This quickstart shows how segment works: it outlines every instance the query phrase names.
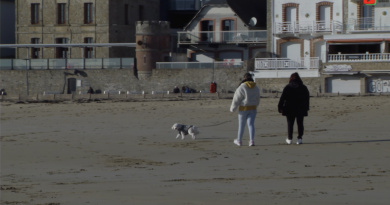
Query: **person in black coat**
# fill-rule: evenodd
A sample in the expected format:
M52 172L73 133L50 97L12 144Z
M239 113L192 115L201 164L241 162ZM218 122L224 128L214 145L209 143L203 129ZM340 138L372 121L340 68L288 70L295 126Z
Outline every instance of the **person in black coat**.
M288 125L288 137L286 140L287 144L291 144L293 136L293 128L295 120L296 119L298 127L298 137L297 144L302 144L302 137L304 133L304 129L303 122L304 117L308 115L310 96L307 87L303 83L298 73L293 73L290 78L289 84L284 88L282 95L279 102L278 107L279 113L282 113L283 116L286 116Z

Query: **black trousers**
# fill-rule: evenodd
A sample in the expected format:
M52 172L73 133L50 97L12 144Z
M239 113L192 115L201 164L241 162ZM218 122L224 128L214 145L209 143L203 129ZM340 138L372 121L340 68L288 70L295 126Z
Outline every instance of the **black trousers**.
M295 119L296 119L298 127L298 139L302 139L302 137L304 133L304 129L303 122L304 116L286 116L288 125L288 139L291 140L292 140L293 136L293 130Z

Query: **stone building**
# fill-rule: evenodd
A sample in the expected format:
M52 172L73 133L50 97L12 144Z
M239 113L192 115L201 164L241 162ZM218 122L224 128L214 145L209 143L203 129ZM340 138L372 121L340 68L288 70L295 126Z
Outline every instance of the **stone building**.
M15 8L14 1L16 0L0 0L0 44L14 44L15 42L15 26L14 22L15 18L14 19L15 13ZM0 58L14 58L15 52L13 48L0 48Z
M16 44L56 44L79 43L131 43L135 42L135 21L152 20L159 20L160 7L159 0L55 0L16 0L15 3L15 31ZM32 49L16 49L16 58L46 58L103 58L126 57L135 57L135 52L134 48L121 47L83 48L54 48Z

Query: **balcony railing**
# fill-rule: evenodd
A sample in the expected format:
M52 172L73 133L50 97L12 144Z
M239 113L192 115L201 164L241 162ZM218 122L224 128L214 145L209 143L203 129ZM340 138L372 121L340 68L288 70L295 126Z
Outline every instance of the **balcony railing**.
M390 61L390 53L376 53L372 54L329 54L328 57L328 62L359 62L363 61L367 62L380 61Z
M84 59L30 59L26 60L22 59L0 59L0 70L24 70L28 69L35 70L44 70L48 69L52 70L59 69L134 69L134 58L86 58Z
M217 61L219 62L157 62L156 64L156 68L159 69L203 69L222 68L242 68L243 66L243 61L225 61L221 62Z
M303 22L291 22L275 23L275 33L277 34L290 33L304 33L302 34L309 33L324 33L328 32L335 33L342 33L343 31L343 26L342 22L337 21L333 20L328 22L323 21Z
M390 31L390 22L389 18L384 18L381 16L378 18L371 17L351 19L353 18L351 18L347 20L346 27L347 31L351 32L358 31Z
M319 58L317 57L305 57L303 58L294 60L286 58L256 58L255 61L255 69L258 70L281 70L286 69L284 70L291 69L318 69L319 67Z
M178 44L185 44L218 43L248 43L265 42L267 39L267 31L263 30L258 30L254 31L216 31L194 32L178 32Z

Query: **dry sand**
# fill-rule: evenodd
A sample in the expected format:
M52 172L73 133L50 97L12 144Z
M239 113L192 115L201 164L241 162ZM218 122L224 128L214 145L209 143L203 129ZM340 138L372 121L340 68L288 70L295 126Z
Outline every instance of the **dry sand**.
M262 99L255 124L256 128L255 147L247 147L248 131L244 135L244 146L238 147L232 143L237 131L237 113L229 113L230 100L167 101L163 102L111 102L107 101L86 103L67 102L56 104L19 104L1 102L1 204L188 204L325 204L390 204L390 140L389 135L390 97L379 97L350 97L312 98L310 115L305 120L304 145L286 145L286 119L276 112L277 99ZM174 122L197 125L201 133L197 139L175 139L177 133L170 129Z

